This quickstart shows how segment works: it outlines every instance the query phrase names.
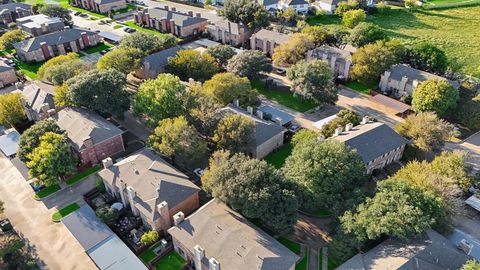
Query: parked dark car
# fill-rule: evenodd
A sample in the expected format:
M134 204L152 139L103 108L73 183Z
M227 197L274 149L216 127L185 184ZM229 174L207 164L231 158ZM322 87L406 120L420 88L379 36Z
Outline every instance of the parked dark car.
M78 16L83 13L80 12L78 11L73 14L74 16Z
M45 185L41 184L40 185L35 183L31 183L30 185L34 191L35 192L37 192L45 188Z

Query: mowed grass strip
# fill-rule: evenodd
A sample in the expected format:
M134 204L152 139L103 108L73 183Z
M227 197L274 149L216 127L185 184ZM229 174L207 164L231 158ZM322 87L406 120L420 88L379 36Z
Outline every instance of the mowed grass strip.
M52 215L52 220L55 222L59 222L62 218L75 211L79 209L80 207L77 203L73 203L68 205L56 212Z

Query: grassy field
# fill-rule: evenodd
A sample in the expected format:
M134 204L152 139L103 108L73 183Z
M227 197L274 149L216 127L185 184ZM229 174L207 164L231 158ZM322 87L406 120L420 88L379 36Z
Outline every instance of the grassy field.
M75 211L79 209L81 207L76 203L72 203L59 210L52 215L52 220L55 222L59 222L62 218Z
M461 67L462 71L468 74L474 74L480 65L480 6L467 7L451 9L426 11L422 10L411 12L404 9L396 9L384 14L375 14L368 17L368 21L375 23L387 32L390 37L399 39L407 43L411 43L419 41L428 41L442 48L450 59L455 59ZM316 18L312 18L308 20L308 24L319 24L330 25L340 23L340 18L333 16L323 16Z
M32 63L25 63L15 58L12 60L14 60L16 64L18 69L22 71L24 74L26 76L32 79L37 79L38 77L37 72L41 65L43 65L44 62Z
M270 164L274 166L275 168L280 169L284 164L287 157L291 154L293 147L294 146L290 143L284 145L275 152L270 153L270 154L265 157L265 161Z
M368 86L356 81L349 81L344 85L347 87L358 92L370 95L370 90L376 86L374 85Z
M268 98L294 110L301 112L307 111L316 107L316 103L312 100L306 100L294 95L292 92L286 91L273 90L267 89L264 82L260 81L251 81L252 88L254 88L261 94Z

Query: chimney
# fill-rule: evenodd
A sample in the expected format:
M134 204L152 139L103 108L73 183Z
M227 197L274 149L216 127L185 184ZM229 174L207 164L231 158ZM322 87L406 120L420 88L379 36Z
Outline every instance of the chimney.
M81 35L81 36L83 43L84 47L86 47L90 46L89 40L87 35L86 32L82 32Z
M170 28L170 32L175 35L175 21L172 19L170 19L169 24Z
M361 124L364 125L368 123L369 121L369 117L368 116L364 116L362 119Z
M201 13L199 12L197 12L196 15L196 17L201 17Z
M88 136L84 138L83 141L84 146L87 148L93 147L93 142L90 136Z
M239 104L240 104L238 99L235 99L233 102L236 107L240 107Z
M55 109L49 109L47 112L47 116L50 117L54 115L55 115L56 111Z
M42 51L44 56L44 59L47 60L52 57L51 56L50 53L49 48L46 42L41 42L40 45Z
M177 226L183 221L185 216L184 217L184 213L180 211L181 212L179 212L173 216L174 224L176 226Z
M163 32L167 32L167 19L164 17L162 17L161 20L161 31Z
M210 257L209 264L209 270L220 270L220 264L217 260L212 257L211 259Z
M46 112L50 109L50 105L47 103L43 103L41 107L41 112L47 113Z
M128 197L130 206L132 211L135 216L138 216L139 214L138 210L134 205L134 198L136 197L136 193L133 187L129 186L127 188Z
M164 201L157 205L157 209L163 221L164 227L163 229L166 230L170 228L171 227L171 223L169 210L168 203L165 201Z
M165 10L169 11L169 7L170 6L166 5L164 7Z
M348 123L345 128L346 133L347 132L349 131L353 128L353 124L352 123Z
M106 169L113 165L113 161L111 157L109 157L107 158L102 160L102 162L104 169Z
M251 115L253 115L253 107L249 106L247 106L247 112Z
M144 14L145 18L145 23L147 27L151 27L152 26L150 16L148 12Z
M190 10L189 9L188 14L190 17L193 17L193 12L194 11Z
M42 23L41 26L41 30L43 34L44 32L44 34L48 32L48 27L46 23Z
M257 113L257 117L263 120L263 112L261 110L257 110L256 115Z
M172 12L176 12L176 7L172 7L171 10Z
M335 137L340 135L342 132L342 127L337 127L335 130L335 132L333 136L335 136Z
M202 267L202 260L205 256L205 250L201 247L199 245L195 245L197 246L194 246L194 254L193 258L195 267L196 270L203 270Z

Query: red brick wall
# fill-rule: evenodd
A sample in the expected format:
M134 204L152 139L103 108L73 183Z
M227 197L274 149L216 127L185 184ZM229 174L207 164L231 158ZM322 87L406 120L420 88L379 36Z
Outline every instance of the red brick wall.
M198 192L197 192L176 206L176 207L169 209L171 219L171 223L173 227L174 225L173 220L173 216L179 212L182 211L186 217L192 213L199 208L199 196Z
M122 135L117 136L99 143L90 148L85 149L80 153L81 163L84 164L96 164L100 162L104 159L122 151L124 151L124 146L123 142Z

